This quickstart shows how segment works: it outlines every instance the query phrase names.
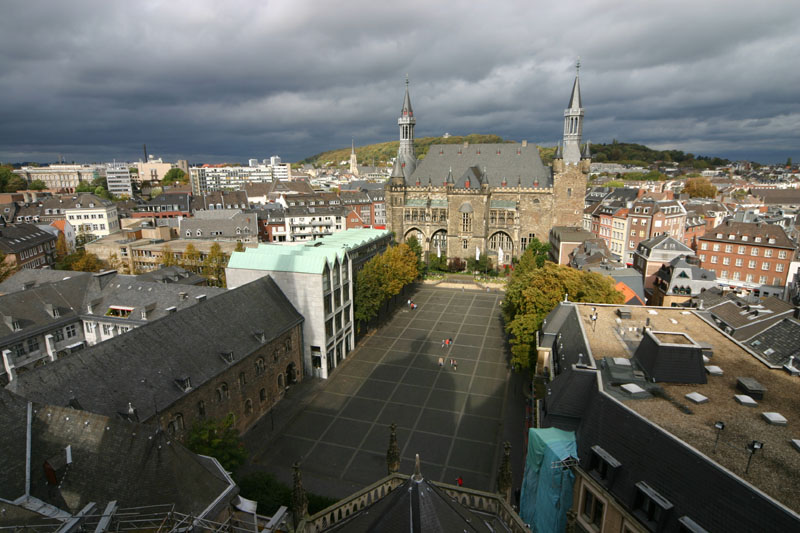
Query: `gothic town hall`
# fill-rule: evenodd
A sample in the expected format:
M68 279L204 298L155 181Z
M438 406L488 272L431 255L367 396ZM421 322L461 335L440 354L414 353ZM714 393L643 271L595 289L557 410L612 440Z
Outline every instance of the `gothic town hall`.
M411 104L407 82L402 110L398 122L400 133L398 156L386 187L387 218L389 226L400 243L415 234L427 254L466 259L487 252L495 264L509 264L512 257L519 257L534 237L546 243L549 231L554 226L581 226L587 175L590 164L589 147L580 145L584 110L581 106L579 79L576 75L568 107L565 111L563 143L558 147L552 166L544 166L537 146L526 143L432 145L423 160L417 160L413 146L415 119Z

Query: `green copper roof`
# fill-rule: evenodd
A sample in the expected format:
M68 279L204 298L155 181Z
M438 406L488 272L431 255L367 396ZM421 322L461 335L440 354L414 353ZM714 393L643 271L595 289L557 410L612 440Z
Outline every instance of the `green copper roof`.
M256 248L248 248L243 252L233 252L227 267L232 268L268 271L277 271L318 274L322 273L326 264L332 264L343 259L346 251L361 246L390 235L389 231L385 230L365 229L354 229L333 234L317 240L293 244L272 244L262 243Z
M405 205L407 207L426 207L427 205L427 199L423 198L411 198L406 200Z
M441 208L445 208L449 205L446 199L431 199L431 207Z
M516 201L500 200L490 200L490 208L497 209L516 209Z

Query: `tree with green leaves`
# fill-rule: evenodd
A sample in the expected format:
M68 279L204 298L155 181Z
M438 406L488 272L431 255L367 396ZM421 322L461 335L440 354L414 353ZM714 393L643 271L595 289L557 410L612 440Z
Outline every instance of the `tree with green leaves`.
M57 263L63 261L66 256L69 255L69 249L64 232L59 232L56 244L56 251L55 258Z
M491 260L486 253L480 253L478 261L473 257L467 258L467 268L469 271L487 273L493 269L492 261Z
M15 176L13 173L13 167L9 165L0 165L0 192L14 192L12 191L8 191L6 187L9 181Z
M188 177L184 171L178 168L172 168L165 174L162 180L162 185L170 185L174 183L188 183Z
M414 253L417 257L417 267L419 272L423 272L423 259L422 261L423 252L422 247L417 238L416 235L412 235L407 238L405 243Z
M161 265L165 267L179 265L176 255L168 244L166 244L161 248L162 256L161 261Z
M45 182L41 180L33 180L30 185L29 188L31 190L35 190L40 191L46 189L47 187Z
M623 303L624 295L615 289L615 284L610 277L578 270L549 262L544 262L542 266L538 266L532 249L528 249L508 281L502 309L505 321L505 328L510 337L512 364L515 368L527 368L535 365L535 336L547 314L568 294L571 301L580 302L617 304Z
M245 248L242 241L238 240L234 249L235 252L244 252L245 250Z
M187 437L186 444L189 449L198 454L214 457L227 471L234 471L247 460L247 452L234 425L234 416L230 415L222 419L208 419L194 423Z
M718 191L716 187L706 178L692 178L687 180L685 186L682 192L689 195L691 197L715 198Z
M519 262L521 268L541 268L545 263L549 256L549 253L551 246L549 242L541 242L538 238L534 237L528 244Z
M16 192L22 190L27 190L28 185L25 179L17 175L13 175L7 182L5 186L5 192Z
M87 252L81 248L75 252L67 255L60 261L56 263L56 270L66 270L90 272L98 272L108 267L97 255Z
M93 193L97 186L93 186L90 182L86 181L81 181L78 185L75 190L76 193Z
M227 257L222 251L219 243L214 242L211 247L209 253L203 262L203 275L207 278L208 282L211 286L226 287L225 268L227 264Z
M201 254L192 243L188 243L181 259L180 264L181 267L190 272L199 273L201 268Z
M417 264L418 259L416 255L407 244L400 244L388 248L381 254L374 257L367 262L357 276L356 285L354 314L357 320L367 322L377 316L382 306L392 297L401 293L404 287L414 281L419 275Z
M17 269L16 265L11 263L12 262L7 261L7 255L0 251L0 282L1 282L15 273Z

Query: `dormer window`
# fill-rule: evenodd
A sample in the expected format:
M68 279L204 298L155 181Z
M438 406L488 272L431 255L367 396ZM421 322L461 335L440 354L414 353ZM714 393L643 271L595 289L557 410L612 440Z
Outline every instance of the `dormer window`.
M729 240L733 240L735 239L735 235L733 234L729 234L728 238Z
M191 381L189 375L184 377L176 378L174 381L179 388L184 392L188 391L192 388Z
M757 236L754 238L754 242L761 242L761 237Z
M197 237L201 237L202 235L202 230L198 229L197 231L196 229L196 235Z
M747 235L743 235L741 238L742 241L748 241L748 237Z
M717 233L716 236L716 238L721 239L723 238L723 234L719 233Z
M123 318L128 318L134 309L130 307L114 306L110 306L106 312L104 316Z
M234 355L232 351L227 351L229 352L221 352L220 355L223 360L224 361L229 364L233 363L234 361Z
M622 464L601 447L597 445L591 447L592 454L590 460L589 471L596 480L609 484L612 482L615 474Z

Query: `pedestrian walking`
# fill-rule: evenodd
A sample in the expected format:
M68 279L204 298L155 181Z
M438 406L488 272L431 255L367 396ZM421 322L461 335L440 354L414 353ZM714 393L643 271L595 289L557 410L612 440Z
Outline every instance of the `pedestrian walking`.
M444 348L446 344L447 340L443 338L441 347Z
M459 475L456 479L457 484L459 487L463 486L463 478L460 476Z
M441 367L443 367L443 358L441 357L439 357L438 361L438 365Z
M454 371L457 371L457 361L455 360L453 360L453 365Z

